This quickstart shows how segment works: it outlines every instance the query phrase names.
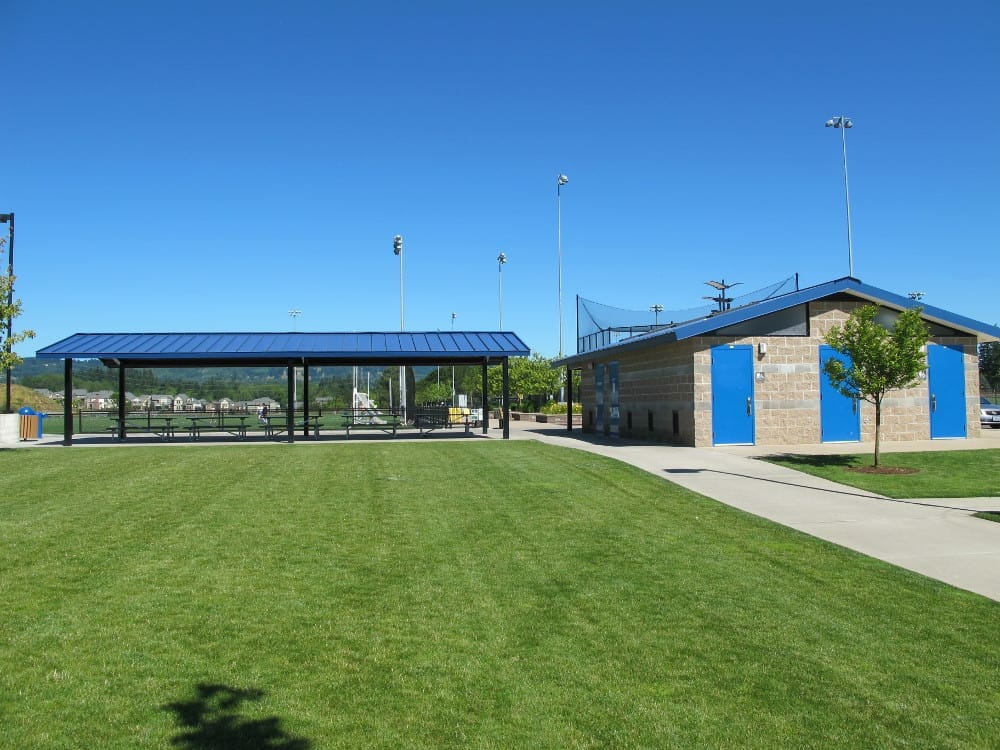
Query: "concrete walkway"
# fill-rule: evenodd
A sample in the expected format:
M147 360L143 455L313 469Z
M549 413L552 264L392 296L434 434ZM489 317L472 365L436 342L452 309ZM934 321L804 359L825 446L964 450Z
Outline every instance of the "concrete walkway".
M511 421L511 438L528 439L579 449L621 460L703 495L808 534L987 597L1000 601L1000 523L974 518L971 513L986 510L1000 511L1000 497L951 499L894 500L758 460L760 455L871 452L872 445L822 445L763 449L749 446L705 448L688 448L598 438L544 424ZM1000 448L1000 431L991 431L976 439L949 441L924 441L884 447L884 452L984 448Z

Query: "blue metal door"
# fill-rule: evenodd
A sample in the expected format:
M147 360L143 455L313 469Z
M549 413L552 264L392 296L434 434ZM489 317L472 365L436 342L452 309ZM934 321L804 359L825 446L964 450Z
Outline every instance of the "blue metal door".
M826 362L830 359L835 359L849 366L851 362L849 357L838 352L830 346L823 345L819 346L820 365L820 398L821 442L860 442L860 414L858 400L845 396L834 387L824 370Z
M753 347L749 345L725 345L712 348L712 415L713 445L754 444L753 387Z
M930 438L963 438L967 436L964 354L961 346L929 344L927 348L929 401L930 415Z

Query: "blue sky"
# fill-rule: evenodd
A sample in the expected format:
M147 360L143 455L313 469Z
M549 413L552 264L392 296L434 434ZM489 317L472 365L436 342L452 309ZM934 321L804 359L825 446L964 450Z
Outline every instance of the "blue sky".
M997 287L1000 210L1000 5L993 0L881 2L423 2L4 2L0 47L5 102L0 155L0 211L15 211L17 293L25 309L15 328L35 328L38 338L18 347L23 356L77 331L399 330L399 263L391 248L394 234L404 235L405 324L413 330L455 329L491 330L499 326L497 254L503 250L503 325L547 357L559 350L556 175L569 175L561 199L565 351L575 350L575 295L618 307L684 309L701 304L710 278L739 281L747 292L798 273L803 287L848 275L841 132L822 126L833 115L847 115L855 122L847 137L854 244L854 276L899 294L923 290L926 302L991 324L1000 321Z

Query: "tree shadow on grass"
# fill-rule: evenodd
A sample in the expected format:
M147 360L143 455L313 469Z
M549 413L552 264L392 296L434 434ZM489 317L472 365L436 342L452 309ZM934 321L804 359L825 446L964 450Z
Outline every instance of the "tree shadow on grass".
M264 695L263 691L255 689L237 689L225 685L200 683L196 687L196 696L191 700L167 704L162 708L175 714L181 732L171 739L171 745L187 750L308 750L313 746L310 740L293 737L282 729L280 718L247 719L240 716L240 707L244 702L260 700Z
M760 459L788 465L792 467L799 466L806 466L815 468L834 467L842 467L846 468L855 466L859 464L859 455L832 454L828 455L816 454L811 455L803 454L777 454L759 456ZM866 457L871 458L866 453L860 457L861 462Z

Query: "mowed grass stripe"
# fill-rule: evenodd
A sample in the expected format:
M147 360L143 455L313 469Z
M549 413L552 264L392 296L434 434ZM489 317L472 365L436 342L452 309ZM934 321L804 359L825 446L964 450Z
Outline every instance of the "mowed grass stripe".
M0 465L9 488L0 501L0 584L4 613L0 629L0 747L165 747L185 734L170 704L190 700L201 684L263 693L234 707L237 725L273 719L287 735L323 747L660 747L748 746L991 747L1000 733L996 603L862 557L715 503L612 460L527 442L391 443L353 446L242 446L2 451Z

